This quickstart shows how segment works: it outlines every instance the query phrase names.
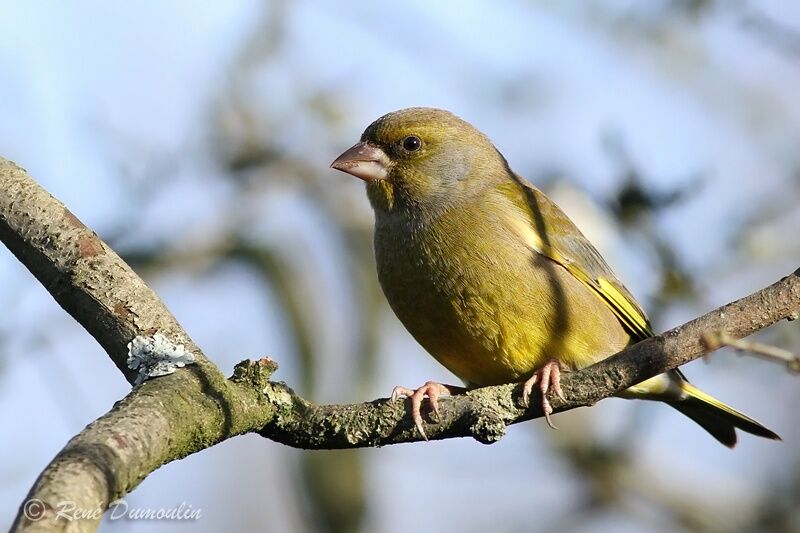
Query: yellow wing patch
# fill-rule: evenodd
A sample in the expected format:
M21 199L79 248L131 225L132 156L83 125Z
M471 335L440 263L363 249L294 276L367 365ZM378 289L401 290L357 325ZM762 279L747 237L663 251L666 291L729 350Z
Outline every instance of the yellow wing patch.
M564 267L578 280L598 295L610 308L635 339L640 340L653 335L650 323L643 312L624 288L618 288L615 283L604 277L600 276L593 278L574 260L566 257L553 246L543 240L524 217L512 217L509 221L514 231L526 244L530 249L551 259Z
M631 301L627 295L622 292L613 284L601 276L596 282L599 288L595 288L598 292L609 304L612 310L626 327L638 338L644 338L652 336L652 330L648 320L643 314L638 305Z

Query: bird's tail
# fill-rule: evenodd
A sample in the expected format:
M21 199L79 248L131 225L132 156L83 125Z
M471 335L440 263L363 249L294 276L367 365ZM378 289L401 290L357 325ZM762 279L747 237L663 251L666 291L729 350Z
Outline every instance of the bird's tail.
M780 440L779 436L753 419L712 397L684 380L679 384L684 394L681 400L665 401L670 405L697 423L721 443L730 448L734 447L737 441L735 427L746 432L769 439Z

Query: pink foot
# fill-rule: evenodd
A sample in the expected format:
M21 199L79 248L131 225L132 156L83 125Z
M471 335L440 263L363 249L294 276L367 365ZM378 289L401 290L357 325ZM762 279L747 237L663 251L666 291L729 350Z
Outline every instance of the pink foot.
M391 396L392 402L402 398L409 398L411 405L411 409L412 419L416 428L422 437L427 441L428 439L423 427L423 423L421 413L421 404L425 396L428 396L432 411L439 417L438 398L443 395L451 395L461 393L466 390L462 387L447 385L432 381L428 381L422 386L414 390L400 386L395 387L392 392Z
M527 380L523 383L522 398L523 405L528 407L530 395L534 386L538 383L542 399L542 408L547 424L553 429L558 429L551 420L550 416L553 410L547 397L547 393L551 388L560 399L566 400L560 385L560 363L556 360L551 358L544 366L539 369Z

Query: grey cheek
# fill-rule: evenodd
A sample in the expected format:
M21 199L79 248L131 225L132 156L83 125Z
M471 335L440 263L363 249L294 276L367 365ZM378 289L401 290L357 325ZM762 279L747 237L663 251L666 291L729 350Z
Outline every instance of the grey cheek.
M471 177L475 168L475 164L480 158L479 152L474 146L460 146L458 155L453 158L453 175L458 182L462 182Z
M453 166L453 175L457 181L462 181L468 178L470 170L470 165L463 159L456 162Z
M455 183L460 182L468 178L470 174L472 155L471 153L464 153L463 148L460 150L455 150L453 154L442 153L441 161L445 161L437 171L439 176L446 176L451 183Z

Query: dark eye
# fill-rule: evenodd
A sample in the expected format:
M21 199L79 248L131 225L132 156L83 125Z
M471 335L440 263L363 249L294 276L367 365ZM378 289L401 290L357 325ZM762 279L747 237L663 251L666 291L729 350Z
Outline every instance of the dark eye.
M403 147L406 151L412 152L418 150L421 146L421 139L416 136L412 135L405 138L402 143Z

